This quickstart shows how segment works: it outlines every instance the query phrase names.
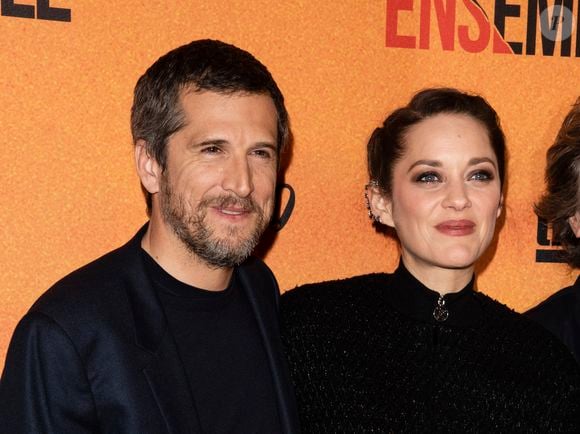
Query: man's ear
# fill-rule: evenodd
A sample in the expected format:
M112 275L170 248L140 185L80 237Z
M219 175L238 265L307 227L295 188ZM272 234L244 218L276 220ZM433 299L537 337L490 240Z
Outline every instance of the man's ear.
M153 194L159 192L160 186L161 168L155 159L151 156L147 150L145 140L139 139L135 145L135 160L137 172L143 186L149 193Z
M377 221L388 226L395 227L392 212L392 200L377 186L369 185L366 190L369 202L370 210Z
M576 237L576 238L580 238L580 211L576 211L574 215L568 218L568 222L572 230Z

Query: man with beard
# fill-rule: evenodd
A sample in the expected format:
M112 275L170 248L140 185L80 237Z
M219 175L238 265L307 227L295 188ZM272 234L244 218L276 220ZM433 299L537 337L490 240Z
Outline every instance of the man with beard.
M277 324L278 287L272 274L261 261L249 257L273 215L279 156L289 138L288 118L282 95L267 69L249 53L219 41L199 40L178 48L158 59L136 84L131 120L137 170L146 198L150 221L124 246L70 274L41 296L15 329L0 386L0 431L10 433L89 433L102 432L133 433L297 433L295 406L282 353Z

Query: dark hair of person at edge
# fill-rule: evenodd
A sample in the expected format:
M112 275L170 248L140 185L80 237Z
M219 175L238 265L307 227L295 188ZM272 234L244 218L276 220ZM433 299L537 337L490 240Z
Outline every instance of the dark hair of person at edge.
M580 228L580 97L565 118L553 145L547 150L547 165L545 173L546 191L535 206L534 210L539 217L551 224L556 238L561 242L564 252L566 263L575 268L580 268L580 243L577 233L580 234L580 229L576 229L576 234L574 228Z

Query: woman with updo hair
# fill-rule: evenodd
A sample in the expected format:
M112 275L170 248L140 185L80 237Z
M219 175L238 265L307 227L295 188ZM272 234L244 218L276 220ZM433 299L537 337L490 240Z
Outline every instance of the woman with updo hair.
M562 252L564 259L575 273L580 269L580 99L579 97L563 122L554 144L547 150L546 191L534 209L537 215L551 225L555 236L561 243L563 248ZM562 340L580 364L580 276L572 286L562 289L534 308L527 312L528 316L543 325Z
M545 329L475 289L474 266L490 245L503 205L503 186L505 178L505 140L496 112L483 98L453 89L428 89L417 93L407 105L394 111L371 136L367 148L369 181L364 194L373 223L393 230L399 240L400 262L393 274L378 273L302 286L284 294L281 306L282 332L294 381L303 433L472 432L580 432L580 371L566 348Z

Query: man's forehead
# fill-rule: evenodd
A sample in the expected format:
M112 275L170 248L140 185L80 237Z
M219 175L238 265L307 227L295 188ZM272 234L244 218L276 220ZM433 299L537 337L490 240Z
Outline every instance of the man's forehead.
M212 94L218 96L240 97L261 96L265 96L270 97L273 103L274 101L269 92L265 91L252 91L240 89L222 89L202 88L194 83L190 83L183 86L179 89L179 100L182 101L187 95L194 94L200 95L207 94Z
M212 130L232 127L237 128L243 127L265 136L273 134L273 140L277 143L278 129L278 118L275 104L269 95L260 93L238 92L227 93L208 90L197 90L185 90L180 94L179 107L182 128L192 126L202 134Z
M186 115L186 108L196 110L211 110L212 108L225 107L231 103L234 104L238 101L245 100L252 104L258 104L262 105L266 100L266 112L269 112L278 122L278 112L274 100L267 92L227 91L200 89L196 87L183 88L180 92L177 103L178 105L177 109L181 111L183 115ZM235 106L240 110L244 106Z

